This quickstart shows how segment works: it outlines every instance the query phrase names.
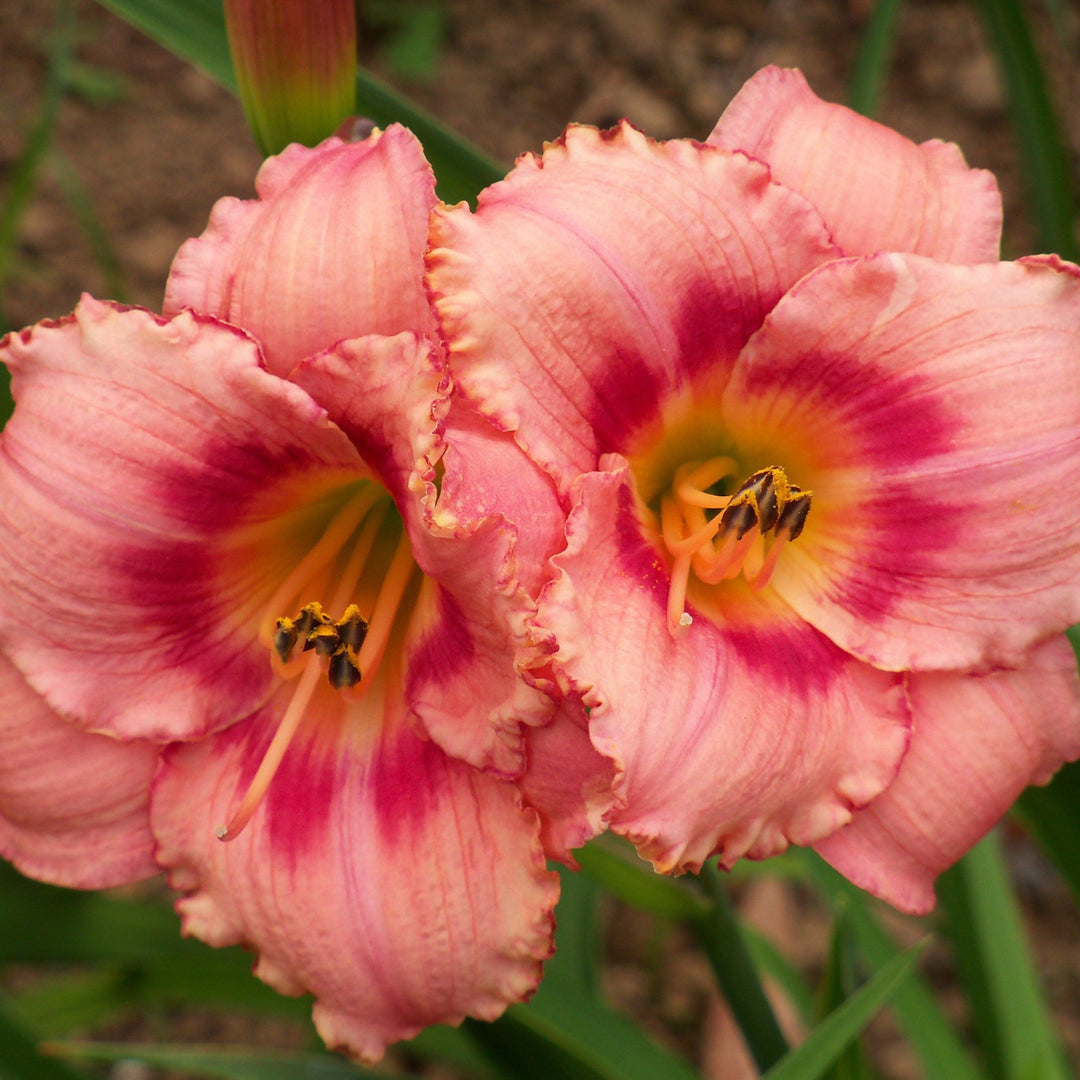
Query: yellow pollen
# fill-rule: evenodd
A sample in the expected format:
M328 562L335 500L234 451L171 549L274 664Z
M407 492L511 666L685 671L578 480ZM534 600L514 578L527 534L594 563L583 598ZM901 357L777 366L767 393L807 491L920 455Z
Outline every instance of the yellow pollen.
M735 475L739 465L730 457L717 457L704 462L690 462L677 469L670 492L661 498L661 537L673 560L667 607L668 628L673 637L681 635L694 620L685 610L691 572L704 584L716 584L743 574L755 591L764 588L770 581L785 544L801 534L812 502L812 493L789 483L783 468L774 465L751 474L730 496L716 494L710 489L727 477ZM716 511L711 518L706 516L706 510Z

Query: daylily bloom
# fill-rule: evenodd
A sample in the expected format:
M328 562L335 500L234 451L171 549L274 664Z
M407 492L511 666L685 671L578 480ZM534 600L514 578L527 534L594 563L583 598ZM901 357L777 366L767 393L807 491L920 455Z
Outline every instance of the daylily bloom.
M577 125L467 207L436 210L429 276L458 392L507 432L553 480L569 508L566 549L556 556L533 628L547 655L531 667L584 706L573 783L540 810L563 815L580 837L607 823L663 871L695 870L714 852L725 866L811 843L855 882L911 912L930 909L934 878L991 826L1027 783L1045 781L1062 760L1080 755L1080 684L1063 629L1080 618L1080 270L1049 256L997 263L1001 208L994 180L940 141L917 146L887 128L816 98L798 72L764 69L738 94L708 141L655 143L626 124L606 133Z
M546 868L536 817L511 779L524 768L521 724L547 721L552 700L519 680L513 665L542 566L562 528L552 485L502 434L450 403L450 384L423 288L423 258L435 183L416 140L397 127L353 145L333 138L312 151L294 146L262 169L258 201L222 200L205 235L181 249L169 285L165 317L84 298L73 315L8 336L0 351L12 372L16 411L0 439L1 692L15 701L0 737L43 758L34 791L15 758L0 771L0 844L30 874L92 886L143 876L156 860L179 891L184 930L216 946L243 942L258 951L256 973L284 993L313 992L315 1023L326 1042L369 1060L429 1023L493 1017L534 990L550 947L558 878ZM512 454L519 462L514 485L519 516L552 523L529 538L486 508ZM75 818L63 851L38 858L20 836L62 831ZM43 799L60 783L65 788L49 819Z

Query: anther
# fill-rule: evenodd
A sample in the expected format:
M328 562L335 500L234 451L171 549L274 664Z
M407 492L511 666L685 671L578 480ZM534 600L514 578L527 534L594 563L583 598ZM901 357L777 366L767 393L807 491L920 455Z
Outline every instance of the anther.
M355 651L350 646L342 645L330 658L328 672L329 682L333 688L339 690L355 686L361 680L361 673L355 658Z
M792 486L790 490L790 496L779 516L777 524L777 533L785 532L788 540L795 540L802 533L811 505L813 494Z
M292 619L285 617L280 617L277 622L273 643L274 648L284 665L288 663L299 637L299 632L295 623Z
M722 511L720 529L723 536L735 532L736 539L741 540L744 536L758 521L758 513L748 493L734 497L729 506Z
M318 655L322 657L330 657L339 647L341 643L336 626L325 624L317 627L310 632L304 649L314 648Z
M359 649L366 637L368 629L368 623L360 614L359 610L355 604L350 604L346 609L341 619L335 624L341 643L354 649Z

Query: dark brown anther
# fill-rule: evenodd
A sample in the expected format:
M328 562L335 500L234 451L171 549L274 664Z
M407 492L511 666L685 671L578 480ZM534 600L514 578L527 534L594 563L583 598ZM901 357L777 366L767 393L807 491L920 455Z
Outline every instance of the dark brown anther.
M283 664L288 663L298 639L298 631L294 621L286 617L278 618L273 642L274 648Z
M811 506L812 494L793 487L788 500L779 516L777 527L777 531L786 530L788 539L795 540L802 532Z
M324 625L332 622L323 612L320 604L316 602L310 602L304 606L294 620L298 635L307 641L313 629L318 625ZM308 644L304 645L305 649L312 647Z
M758 521L757 511L753 501L745 496L743 498L735 499L722 511L721 520L721 533L725 535L734 531L740 541L745 535Z
M316 627L308 636L305 649L314 648L321 657L329 657L340 647L341 643L337 630L333 625L326 624Z
M772 470L763 470L755 489L755 495L758 512L760 531L764 535L777 524L779 513L779 507Z
M335 624L341 643L354 649L359 649L366 637L368 627L368 623L360 614L359 610L355 604L351 604L346 609L341 619Z
M353 650L345 646L340 646L330 658L328 672L329 681L332 687L338 690L354 686L361 680L361 674L359 668L355 662Z

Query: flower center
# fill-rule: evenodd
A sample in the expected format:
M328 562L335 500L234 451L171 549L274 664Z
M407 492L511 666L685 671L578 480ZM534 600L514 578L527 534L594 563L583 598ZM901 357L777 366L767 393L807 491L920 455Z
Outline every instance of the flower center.
M370 689L393 637L406 621L401 610L412 585L420 576L404 526L387 491L373 481L363 481L326 524L320 536L270 596L259 623L259 640L269 651L274 672L282 679L297 681L278 727L243 798L227 825L215 830L219 840L232 840L241 833L259 805L303 719L320 680L325 676L333 689L354 702ZM329 612L311 595L327 597Z
M768 584L784 546L801 534L811 505L812 494L790 483L782 467L772 466L754 472L730 494L720 494L718 490L728 478L738 475L739 465L732 457L721 457L686 463L676 470L671 489L661 497L661 537L673 560L667 610L669 630L674 637L694 621L685 608L691 571L701 583L712 585L743 574L752 589L760 590Z

